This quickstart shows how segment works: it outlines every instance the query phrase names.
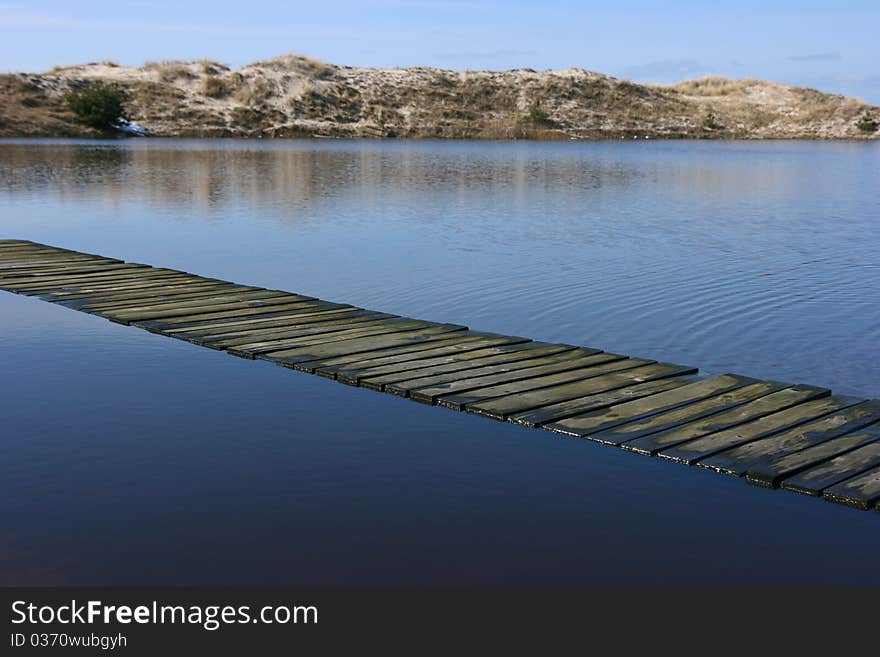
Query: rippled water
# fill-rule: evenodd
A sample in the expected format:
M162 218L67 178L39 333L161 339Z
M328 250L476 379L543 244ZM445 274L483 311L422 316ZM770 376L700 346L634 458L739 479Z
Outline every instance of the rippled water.
M552 143L143 141L116 142L0 142L0 237L25 239L481 329L567 342L722 371L831 387L839 393L879 396L880 145L868 143L733 142ZM4 361L5 455L0 462L0 509L12 530L0 545L0 581L109 583L466 584L560 584L673 581L878 581L867 547L880 545L880 518L623 453L425 407L177 343L29 299L0 293L0 355Z

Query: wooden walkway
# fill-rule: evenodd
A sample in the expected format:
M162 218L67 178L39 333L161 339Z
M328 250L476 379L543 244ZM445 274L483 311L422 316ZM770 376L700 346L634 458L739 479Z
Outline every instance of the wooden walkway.
M468 330L463 326L405 318L282 291L259 288L17 240L0 240L0 289L41 298L102 317L247 358L271 361L286 367L431 404L594 441L739 477L758 486L786 489L866 510L880 504L880 401L833 395L825 388L758 380L734 374L698 377L696 368L613 354L596 349Z

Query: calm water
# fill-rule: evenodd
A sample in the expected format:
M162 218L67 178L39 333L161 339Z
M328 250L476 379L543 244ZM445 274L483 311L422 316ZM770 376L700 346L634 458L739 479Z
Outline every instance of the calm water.
M36 300L0 292L0 361L3 365L0 479L0 584L563 585L637 583L879 583L880 517L786 493L763 491L732 479L608 448L428 407L169 340ZM0 142L0 238L21 238L439 321L700 366L706 372L724 371L832 387L837 393L880 396L880 303L880 143L636 143L58 142Z

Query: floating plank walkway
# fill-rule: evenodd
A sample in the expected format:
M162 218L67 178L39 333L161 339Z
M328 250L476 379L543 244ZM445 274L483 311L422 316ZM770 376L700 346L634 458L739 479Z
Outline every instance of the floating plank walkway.
M530 427L537 427L739 477L759 486L789 490L866 510L880 504L880 401L834 395L825 388L758 380L734 374L699 376L695 368L608 353L595 349L469 330L464 326L411 319L286 292L254 287L17 240L0 240L0 289L41 298L108 319L247 358L265 360L349 384Z

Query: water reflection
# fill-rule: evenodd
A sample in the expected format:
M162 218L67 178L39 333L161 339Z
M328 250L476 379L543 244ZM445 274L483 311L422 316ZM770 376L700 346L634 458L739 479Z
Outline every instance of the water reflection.
M771 188L780 194L791 188L798 172L790 167L754 167L752 159L733 156L723 169L706 168L700 161L681 158L652 161L649 152L636 150L632 145L616 145L618 153L601 144L585 150L578 144L544 144L537 148L530 146L412 143L403 145L374 143L319 146L311 142L287 142L259 147L243 142L175 142L141 145L137 142L56 146L51 142L7 143L0 145L0 190L9 193L50 193L65 197L84 197L107 202L124 201L207 210L246 204L272 209L276 214L294 216L314 203L341 198L357 198L365 202L384 197L423 193L456 195L474 192L508 195L513 201L542 192L572 197L604 188L630 189L647 184L702 195L740 196Z

